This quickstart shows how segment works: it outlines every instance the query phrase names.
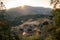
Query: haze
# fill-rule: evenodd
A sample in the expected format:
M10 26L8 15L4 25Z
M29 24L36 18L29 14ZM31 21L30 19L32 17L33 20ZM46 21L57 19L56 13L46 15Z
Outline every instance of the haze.
M7 9L8 9L20 6L27 5L37 7L41 7L52 8L50 5L49 1L51 0L0 0L0 1L4 2L5 5Z

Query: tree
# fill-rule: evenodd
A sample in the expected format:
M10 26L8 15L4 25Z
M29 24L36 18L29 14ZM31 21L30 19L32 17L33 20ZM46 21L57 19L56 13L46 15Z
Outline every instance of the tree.
M54 16L53 19L54 26L53 24L54 27L52 29L54 30L51 30L51 34L45 39L48 40L60 40L59 35L60 37L59 33L60 35L60 9L58 9L56 8L57 4L59 4L60 1L58 0L51 0L51 2L49 3L53 4L53 8L57 10L52 10L51 14Z
M60 1L58 0L51 0L51 4L54 4L54 8L57 10L52 10L52 15L54 16L53 21L54 24L52 29L54 30L51 30L51 34L45 39L48 40L60 40L60 9L57 9L56 7L57 5Z
M11 21L9 20L10 16L6 13L6 9L4 9L5 6L3 5L3 2L0 3L2 5L0 5L0 40L18 40L18 38L17 38L18 36L14 34L15 36L13 37L11 33L11 27L13 26L11 25ZM16 36L16 37L15 37Z
M53 8L56 9L57 4L60 4L60 1L58 0L50 0L50 4L52 5L53 3Z

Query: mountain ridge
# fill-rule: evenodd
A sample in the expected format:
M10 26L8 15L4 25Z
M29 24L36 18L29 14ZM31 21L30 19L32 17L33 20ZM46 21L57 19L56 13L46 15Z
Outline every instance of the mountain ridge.
M50 8L37 7L35 7L24 5L26 6L21 6L7 10L7 12L9 15L13 15L15 17L19 16L28 15L41 14L46 15L50 15L50 13L52 9Z

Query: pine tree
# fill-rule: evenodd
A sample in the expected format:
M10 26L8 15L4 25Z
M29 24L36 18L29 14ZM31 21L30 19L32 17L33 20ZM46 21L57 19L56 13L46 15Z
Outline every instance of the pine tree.
M11 25L11 21L8 20L8 19L10 16L6 13L6 7L4 5L3 2L0 3L0 40L17 40L18 39L17 37L18 37L17 35L14 34L16 37L13 37L11 32L11 26L13 26ZM17 39L16 39L17 38Z

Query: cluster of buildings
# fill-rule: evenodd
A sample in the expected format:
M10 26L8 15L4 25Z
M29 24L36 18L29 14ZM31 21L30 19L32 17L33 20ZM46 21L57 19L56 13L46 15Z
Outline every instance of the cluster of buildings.
M40 30L38 26L37 25L27 24L22 25L24 26L16 27L12 27L12 31L13 31L18 35L29 36L35 35L39 35L40 34Z
M43 19L42 21L42 18L40 22L40 20L36 21L26 22L16 27L12 27L12 29L11 30L18 35L22 35L25 36L23 35L27 36L38 35L42 32L41 31L42 25L47 25L51 24L51 20L49 20L45 18L45 20Z

